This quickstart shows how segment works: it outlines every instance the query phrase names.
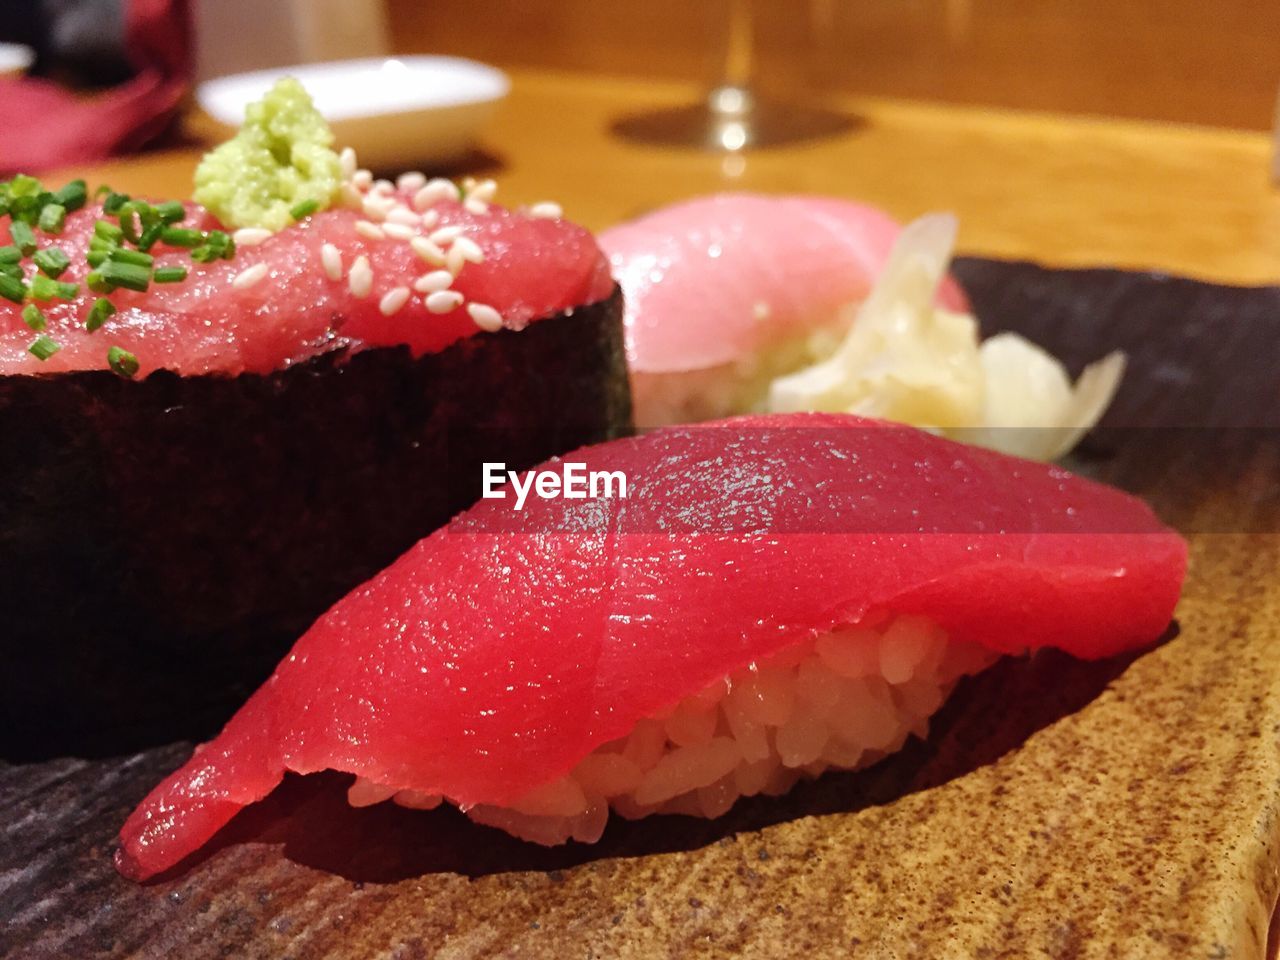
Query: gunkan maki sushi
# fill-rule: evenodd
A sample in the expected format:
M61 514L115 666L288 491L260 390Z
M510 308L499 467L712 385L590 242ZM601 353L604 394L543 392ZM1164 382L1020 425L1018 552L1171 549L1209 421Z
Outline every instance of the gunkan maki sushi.
M333 153L300 88L284 84L251 110L242 136L209 156L197 176L197 203L138 199L74 183L53 189L23 175L0 186L0 647L7 662L0 684L0 756L18 759L64 752L95 753L210 733L264 677L286 648L325 608L480 496L484 462L501 461L513 470L630 429L620 296L594 238L548 203L513 211L493 203L493 181L462 184L408 173L392 184L357 168L352 152Z

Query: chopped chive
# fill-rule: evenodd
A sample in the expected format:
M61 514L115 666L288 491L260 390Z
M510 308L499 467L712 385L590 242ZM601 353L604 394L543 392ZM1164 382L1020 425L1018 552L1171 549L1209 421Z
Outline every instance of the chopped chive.
M150 223L154 223L156 219L152 207L144 201L134 200L123 205L118 212L119 223L124 239L131 243L137 244L140 240L142 233Z
M136 245L140 251L149 251L161 237L165 227L164 221L159 221L147 227L142 233Z
M43 331L47 325L47 318L41 309L34 304L27 304L22 310L21 315L24 323L31 329L36 332Z
M91 250L86 254L86 260L92 268L100 267L111 255L111 250Z
M104 298L98 298L92 305L86 317L85 326L88 331L93 332L100 328L106 320L117 312L115 306L108 300Z
M101 197L110 195L115 192L109 185L104 183L97 186L94 191L93 196L95 200Z
M61 276L70 265L70 259L61 248L54 246L36 252L32 258L37 267L45 274L55 279Z
M57 282L44 275L38 274L32 278L30 287L31 295L34 299L45 301L56 299L70 299L75 297L79 289L79 284Z
M166 225L182 221L186 215L186 211L184 205L179 201L169 201L160 204L155 208L160 220Z
M0 264L16 264L20 262L23 256L20 250L15 246L0 246Z
M49 203L41 210L38 220L38 225L41 230L47 233L57 234L63 231L67 211L62 205L55 203Z
M13 263L0 263L0 275L4 275L16 278L20 280L24 280L24 271L21 264Z
M186 279L188 275L186 267L176 266L170 267L163 267L155 269L152 280L157 283L173 283L180 282Z
M28 351L42 361L47 360L61 349L60 345L48 336L41 334L29 345Z
M291 208L290 213L291 217L295 220L300 220L315 213L319 208L319 202L313 199L309 199L300 202Z
M94 226L94 234L96 239L116 244L120 243L123 238L123 232L119 226L104 220L98 220Z
M117 346L112 345L108 351L108 363L111 370L118 375L127 379L132 379L138 371L140 365L135 355Z
M10 236L13 243L21 252L23 256L30 256L35 250L37 245L35 237L30 225L22 221L11 221L10 226Z
M22 304L25 300L27 292L27 286L21 279L4 274L0 274L0 296L16 304Z
M190 255L193 261L201 263L209 263L221 258L221 253L208 244L203 244L191 251Z
M54 281L47 277L42 275L35 275L30 282L30 294L35 300L46 301L54 299L57 293Z
M135 264L119 262L109 258L97 271L103 281L115 287L121 287L140 292L147 291L149 284L151 271L146 267Z
M117 247L108 252L108 259L116 263L132 264L147 267L153 266L155 259L153 255L140 251L121 247Z
M109 192L103 206L104 213L113 216L119 214L121 208L125 206L131 199L129 195L112 192Z
M15 198L28 197L37 197L43 188L36 178L23 174L17 174L8 183L10 196Z
M114 284L107 281L99 270L95 270L86 275L86 286L93 292L101 294L105 294L113 292L116 288Z
M87 200L87 188L84 180L73 180L54 193L53 202L59 204L68 212L72 212L84 206Z
M161 241L171 246L187 248L193 248L204 242L205 238L201 231L187 228L173 227L165 227L161 233Z

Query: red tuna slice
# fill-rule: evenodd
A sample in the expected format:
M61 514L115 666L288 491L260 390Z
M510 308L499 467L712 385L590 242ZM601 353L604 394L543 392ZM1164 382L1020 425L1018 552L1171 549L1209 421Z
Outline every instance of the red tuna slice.
M1047 465L1022 461L906 428L842 415L797 414L744 418L679 428L586 448L564 458L593 470L623 471L630 483L627 499L530 500L517 513L510 498L483 500L340 602L316 623L219 736L148 796L122 828L118 867L137 880L170 868L202 845L241 808L266 796L288 771L345 770L399 788L445 795L458 805L507 804L564 774L592 750L717 679L871 611L930 616L953 636L1009 653L1051 645L1083 657L1099 657L1152 642L1168 624L1186 571L1186 545L1138 499Z
M625 297L628 359L633 371L647 373L690 371L745 360L790 338L802 337L831 323L840 307L864 300L886 263L901 226L876 207L829 198L722 194L675 204L601 233L600 238ZM960 311L969 309L960 286L949 277L939 292L939 304Z
M354 229L360 215L348 209L331 209L314 215L255 246L240 246L233 260L194 264L185 251L156 247L156 266L187 266L189 278L177 284L154 284L143 294L120 289L108 297L120 311L95 333L86 332L82 323L94 296L84 288L76 301L47 303L48 333L63 348L44 363L27 352L34 333L22 322L21 307L0 299L0 375L107 369L107 347L115 344L137 355L142 376L161 368L185 375L267 373L337 347L363 348L407 344L416 355L439 351L479 330L463 306L441 315L428 311L423 296L415 291L405 307L388 317L379 309L382 296L436 268L424 262L403 239L368 239ZM452 201L435 204L440 221L422 233L455 225L481 248L485 261L466 264L452 285L468 302L493 306L512 330L567 309L605 299L613 289L607 262L590 233L564 219L537 219L493 204L479 215ZM90 268L84 259L95 220L103 216L99 206L72 213L59 237L36 233L41 247L60 246L73 261L62 280L83 281ZM368 257L374 277L371 295L361 298L351 294L345 273L360 254ZM341 280L330 280L322 267L321 249L327 242L339 249L344 272ZM235 289L234 278L259 264L267 265L267 277L247 289ZM189 205L185 226L217 228L214 219L197 205ZM7 223L0 226L0 244L8 244Z

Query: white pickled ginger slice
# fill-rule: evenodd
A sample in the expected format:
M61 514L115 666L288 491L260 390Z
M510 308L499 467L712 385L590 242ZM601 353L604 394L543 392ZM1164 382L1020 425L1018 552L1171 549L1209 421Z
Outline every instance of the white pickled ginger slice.
M1016 334L1000 334L980 345L976 318L934 306L935 292L949 265L956 232L956 219L948 214L933 214L918 219L903 230L889 261L866 302L848 312L848 333L829 358L771 382L766 408L772 412L816 411L857 413L903 422L1009 453L1036 459L1053 459L1067 452L1099 419L1113 397L1124 369L1124 356L1117 352L1087 368L1074 388L1063 365L1045 351Z

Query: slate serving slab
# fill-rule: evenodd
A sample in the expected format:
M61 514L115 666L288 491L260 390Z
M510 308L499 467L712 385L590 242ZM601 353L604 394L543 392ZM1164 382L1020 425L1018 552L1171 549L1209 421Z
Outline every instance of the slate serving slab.
M110 867L115 832L129 809L190 751L181 743L113 759L0 766L0 955L7 957L297 958L802 956L1255 958L1263 956L1280 880L1280 525L1280 290L1223 288L1180 279L1109 271L1051 271L1027 264L963 260L957 269L989 331L1016 329L1051 348L1075 368L1118 345L1132 362L1114 409L1072 460L1075 467L1140 493L1190 535L1193 565L1175 627L1149 652L1086 665L1054 653L1004 663L960 688L935 723L930 738L871 770L802 785L786 798L748 800L714 823L674 817L611 825L600 845L543 850L471 824L457 812L345 807L343 776L296 778L236 820L185 872L145 887L126 883Z

